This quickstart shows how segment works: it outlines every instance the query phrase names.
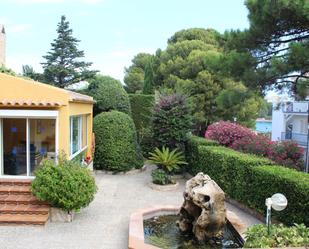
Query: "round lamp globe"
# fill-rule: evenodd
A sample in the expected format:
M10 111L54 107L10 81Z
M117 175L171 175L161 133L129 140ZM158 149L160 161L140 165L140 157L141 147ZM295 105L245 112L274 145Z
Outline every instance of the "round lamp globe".
M287 199L284 195L280 193L278 193L274 194L271 198L271 205L273 209L277 211L281 211L285 209L287 205Z

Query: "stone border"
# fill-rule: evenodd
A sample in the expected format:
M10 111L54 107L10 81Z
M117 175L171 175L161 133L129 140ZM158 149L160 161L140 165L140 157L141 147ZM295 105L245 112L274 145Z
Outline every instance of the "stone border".
M142 168L138 169L131 169L130 171L122 172L118 172L103 170L95 170L95 174L99 174L101 173L109 175L134 175L145 171L148 165L144 165Z
M174 184L161 185L153 183L154 182L151 182L147 185L150 185L148 186L154 190L161 191L172 191L177 189L179 185L179 182L177 182Z
M176 214L178 213L180 208L176 206L168 205L166 206L155 206L147 208L137 210L136 212L132 214L130 218L129 229L129 236L128 249L161 249L157 247L149 244L145 244L144 239L144 228L143 223L144 219L148 219L153 217L157 215ZM231 223L239 234L242 234L247 228L240 220L238 216L232 212L227 211L227 218Z

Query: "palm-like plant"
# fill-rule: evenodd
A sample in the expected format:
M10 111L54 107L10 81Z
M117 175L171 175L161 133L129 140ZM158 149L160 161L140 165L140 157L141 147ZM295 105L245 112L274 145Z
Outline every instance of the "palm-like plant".
M163 146L161 151L159 148L155 148L154 152L153 153L149 152L150 156L148 160L147 161L148 163L155 164L160 168L169 173L180 168L181 165L186 165L185 159L182 153L183 152L178 151L178 149L174 149L171 152L169 148Z

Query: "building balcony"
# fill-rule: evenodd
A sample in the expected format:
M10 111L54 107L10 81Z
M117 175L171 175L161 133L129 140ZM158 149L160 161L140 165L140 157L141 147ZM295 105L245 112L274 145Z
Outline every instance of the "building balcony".
M286 132L282 132L281 136L281 140L283 141L287 141L287 140L296 142L297 143L301 146L306 147L307 145L307 136L309 136L305 133Z
M297 114L303 114L307 115L308 113L308 109L309 103L307 102L292 102L284 105L283 110L284 113Z

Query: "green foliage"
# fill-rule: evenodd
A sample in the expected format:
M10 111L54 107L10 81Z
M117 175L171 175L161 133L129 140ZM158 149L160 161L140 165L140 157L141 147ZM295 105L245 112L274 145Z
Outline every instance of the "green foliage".
M35 71L32 66L28 65L23 65L22 68L23 73L22 74L23 76L34 80L36 81L45 82L45 79L43 74L35 72Z
M158 168L162 169L166 172L171 172L179 169L181 165L186 165L185 158L182 152L181 152L176 149L170 151L170 149L163 146L161 151L159 148L155 148L154 152L150 152L149 155L150 155L147 161L147 163L152 164L154 164L158 166Z
M191 123L191 116L190 109L184 96L177 94L166 96L161 96L159 102L155 105L153 117L153 129L154 139L157 147L166 146L170 148L178 148L184 151L184 143L186 140L186 134L190 131Z
M0 65L0 73L4 73L9 75L16 76L16 74L13 70L8 68L3 65Z
M152 60L149 60L146 66L145 71L143 91L143 94L153 94L154 92L154 76L153 65Z
M259 118L271 119L272 114L273 104L270 102L265 101L267 100L263 100L261 104L261 105L258 116L259 116Z
M154 170L153 170L151 174L152 178L152 182L156 184L162 185L166 185L171 183L171 181L170 177L164 170L160 169L156 169Z
M271 235L269 236L267 232L267 226L260 224L251 227L247 230L245 234L246 240L244 247L247 248L265 248L296 247L309 246L309 229L303 224L299 224L301 225L296 224L291 227L286 227L281 224L277 225L271 225Z
M309 54L309 46L308 31L309 29L308 2L303 0L279 0L275 1L263 0L247 0L245 3L249 12L248 19L249 17L250 27L243 31L235 30L237 31L226 32L225 37L227 50L233 52L227 54L227 59L223 61L222 65L230 69L230 73L235 77L244 81L246 85L259 90L266 89L270 86L275 87L280 90L286 87L294 93L299 82L308 78L309 66L308 62ZM240 68L234 71L230 68ZM230 62L226 65L224 62Z
M195 174L202 171L207 174L218 183L218 184L228 196L239 201L256 210L263 213L265 208L265 199L271 196L275 193L279 192L283 194L287 197L289 203L287 207L284 211L271 213L273 218L289 225L295 223L300 223L309 224L309 216L307 215L309 206L309 175L305 173L275 165L270 160L252 155L240 153L220 146L198 146L198 162L190 166L190 173Z
M46 56L42 56L46 61L42 64L44 71L44 78L46 82L54 85L58 87L63 88L72 84L78 82L92 78L96 73L97 71L87 69L92 65L92 63L81 61L84 56L84 51L78 50L77 46L80 41L72 36L72 30L69 26L69 22L67 21L65 16L61 16L61 20L58 24L57 31L58 36L51 45L51 51L48 52Z
M89 204L93 199L97 189L95 184L95 180L87 169L82 167L77 162L68 161L60 158L58 166L53 161L47 160L43 161L42 165L35 171L35 178L32 182L31 192L41 201L46 201L51 205L62 209L66 211L78 210L89 205Z
M218 142L214 140L205 139L205 138L192 135L188 135L187 138L187 140L185 146L185 156L187 163L188 161L187 170L192 173L192 169L189 168L198 168L199 160L199 156L198 147L203 145L206 146L219 146L219 142Z
M119 81L111 77L107 76L100 75L96 75L93 79L90 80L88 88L85 93L93 97L96 102L94 106L94 116L102 112L108 112L106 111L116 110L127 114L131 114L131 110L129 97Z
M132 60L132 64L129 68L125 68L125 74L124 81L126 85L125 88L128 93L139 93L143 90L146 66L148 64L152 57L152 55L145 53L138 53Z
M101 113L94 118L93 127L96 138L96 145L94 159L94 168L115 171L127 171L133 168L140 168L143 164L141 155L138 149L135 126L131 117L124 113L117 111L110 111L112 112Z
M130 100L132 115L135 125L137 132L138 141L142 149L143 154L145 155L149 152L153 150L154 146L153 147L152 128L152 120L153 110L155 103L155 99L154 95L134 94L129 95Z

